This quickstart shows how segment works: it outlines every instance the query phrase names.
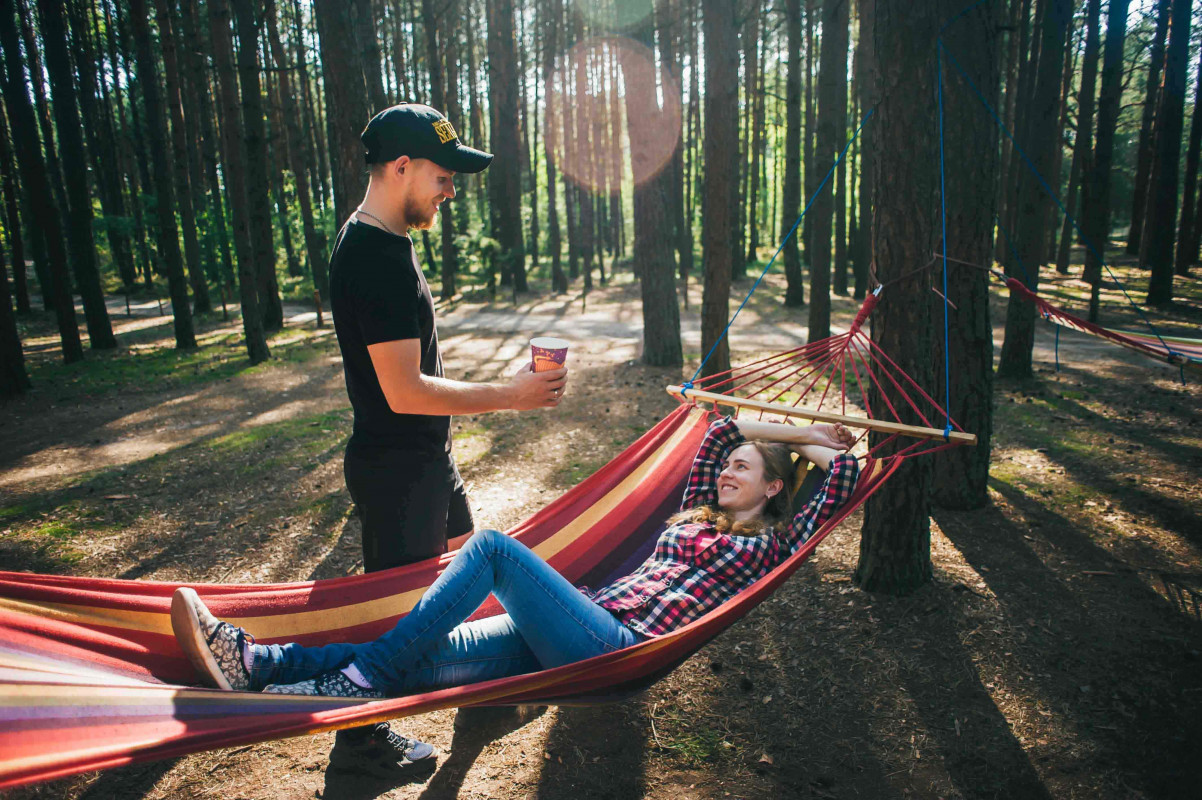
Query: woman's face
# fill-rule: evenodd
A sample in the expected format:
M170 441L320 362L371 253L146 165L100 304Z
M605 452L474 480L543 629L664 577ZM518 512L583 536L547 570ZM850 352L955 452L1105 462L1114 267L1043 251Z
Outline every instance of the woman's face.
M728 456L718 480L718 504L721 509L730 512L761 510L768 498L780 491L782 485L779 480L770 482L765 480L763 458L754 445L745 444L733 449Z

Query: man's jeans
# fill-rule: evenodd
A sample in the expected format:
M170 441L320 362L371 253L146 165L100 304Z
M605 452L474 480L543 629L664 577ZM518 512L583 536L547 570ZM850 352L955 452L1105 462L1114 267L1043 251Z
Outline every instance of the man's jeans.
M642 640L608 611L596 605L521 542L495 530L482 530L473 535L412 611L389 632L371 643L304 647L296 644L255 646L251 688L298 682L353 663L375 688L389 695L402 695L430 689L467 684L559 666L628 647ZM493 593L508 613L472 622L463 622Z

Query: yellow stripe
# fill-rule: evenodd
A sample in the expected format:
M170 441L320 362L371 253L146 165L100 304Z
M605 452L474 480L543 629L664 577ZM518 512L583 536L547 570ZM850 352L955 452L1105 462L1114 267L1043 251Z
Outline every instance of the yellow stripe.
M673 455L680 442L690 434L693 421L705 412L695 408L667 441L624 480L602 498L557 532L532 550L546 561L559 552L614 510L651 473L656 472L667 459Z
M428 588L421 587L400 594L328 609L261 616L225 617L258 638L267 639L287 639L302 635L340 629L408 613ZM0 597L0 609L91 627L102 626L172 636L169 614L47 602L30 602ZM545 560L551 558L614 510L636 486L661 467L691 430L691 424L682 424L672 436L621 482L595 503L533 550ZM704 412L695 408L687 418L690 423Z

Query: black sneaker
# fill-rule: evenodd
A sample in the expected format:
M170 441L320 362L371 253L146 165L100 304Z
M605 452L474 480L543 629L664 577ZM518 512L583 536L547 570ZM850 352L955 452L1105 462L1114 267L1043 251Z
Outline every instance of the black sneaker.
M366 770L384 778L394 776L401 772L412 773L433 768L436 763L436 751L430 744L406 737L392 731L388 723L379 723L372 725L340 730L336 732L335 744L330 755L330 767L337 770L360 771Z

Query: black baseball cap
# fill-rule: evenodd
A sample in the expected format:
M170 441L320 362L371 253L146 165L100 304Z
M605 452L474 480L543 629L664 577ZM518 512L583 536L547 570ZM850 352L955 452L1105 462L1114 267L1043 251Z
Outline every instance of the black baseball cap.
M422 104L406 103L393 106L378 113L369 122L361 134L361 140L366 149L365 157L368 164L385 163L403 156L428 159L446 169L462 173L479 173L490 165L494 155L465 146L460 140L454 128L442 113L431 107Z

